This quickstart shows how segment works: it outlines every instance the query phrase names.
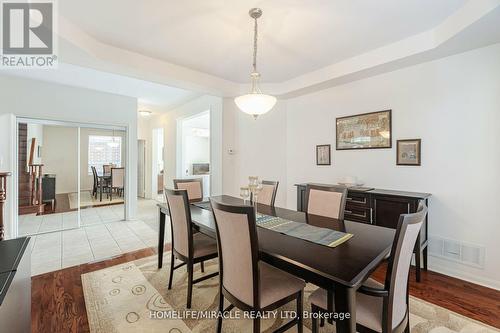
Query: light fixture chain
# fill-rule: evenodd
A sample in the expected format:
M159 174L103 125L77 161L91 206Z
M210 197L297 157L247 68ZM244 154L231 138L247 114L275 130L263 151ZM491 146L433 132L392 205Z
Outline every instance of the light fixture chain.
M254 18L254 42L253 61L253 72L257 72L257 43L258 31L258 27L257 18Z

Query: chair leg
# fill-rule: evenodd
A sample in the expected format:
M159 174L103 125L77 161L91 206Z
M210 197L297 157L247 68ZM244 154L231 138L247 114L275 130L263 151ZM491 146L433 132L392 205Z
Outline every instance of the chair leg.
M189 310L191 307L192 296L193 280L193 262L191 261L187 263L188 275L188 281L187 300L187 306L186 306Z
M201 270L202 273L204 273L204 262L202 262L204 261L200 262Z
M256 318L254 319L253 320L253 333L260 333L260 318Z
M169 277L168 290L170 290L172 286L173 273L174 269L175 258L173 252L171 252L171 257L170 272Z
M408 317L408 321L404 331L404 333L410 333L410 326L409 319Z
M313 315L312 316L312 333L317 333L319 330L319 326L318 319L313 316L317 313L319 313L316 306L312 305L311 307L311 311Z
M222 289L220 287L219 289L219 314L217 322L217 328L216 332L219 333L223 332L222 331L222 324L224 309L224 297L222 293Z
M301 290L297 298L297 314L298 318L297 327L297 331L298 333L302 333L303 331L303 290Z

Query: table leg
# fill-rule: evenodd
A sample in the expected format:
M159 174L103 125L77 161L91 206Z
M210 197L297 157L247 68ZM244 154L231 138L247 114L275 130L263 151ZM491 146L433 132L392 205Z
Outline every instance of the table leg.
M165 224L165 215L161 210L159 207L159 233L158 254L158 269L162 269L163 258L164 244Z
M103 185L103 183L104 179L101 179L100 186L100 201L102 202Z
M336 284L335 287L334 300L335 298L335 312L338 313L350 314L349 318L345 317L344 320L336 320L336 333L342 333L347 332L352 333L356 333L356 290L352 288L347 287L340 284Z

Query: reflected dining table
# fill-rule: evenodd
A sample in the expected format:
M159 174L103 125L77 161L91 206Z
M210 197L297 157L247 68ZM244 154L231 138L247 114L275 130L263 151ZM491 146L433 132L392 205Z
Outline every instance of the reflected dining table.
M323 288L328 291L328 312L333 313L350 313L350 317L336 322L336 332L356 333L356 291L385 258L389 254L395 234L395 230L378 226L356 222L346 221L308 214L292 210L258 204L257 211L262 214L279 217L289 220L353 234L353 237L336 247L329 247L287 235L261 227L257 228L258 234L259 252L261 259L267 263ZM215 222L208 204L202 205L190 204L191 215L194 228L212 238L216 238ZM158 268L162 268L163 260L165 222L169 207L164 203L159 203L159 223ZM233 205L244 205L244 200L224 195L211 197L212 200Z

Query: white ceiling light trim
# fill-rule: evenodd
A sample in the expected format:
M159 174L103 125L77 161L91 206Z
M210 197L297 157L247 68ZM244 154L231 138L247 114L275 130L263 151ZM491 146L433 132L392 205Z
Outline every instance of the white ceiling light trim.
M252 87L250 93L235 98L235 102L239 109L245 113L252 115L256 120L259 115L267 113L273 108L277 101L276 97L262 93L259 86L260 74L257 70L257 47L258 25L257 20L262 16L262 10L258 8L252 8L249 12L250 17L254 19L254 30L253 71L250 76L251 76Z

